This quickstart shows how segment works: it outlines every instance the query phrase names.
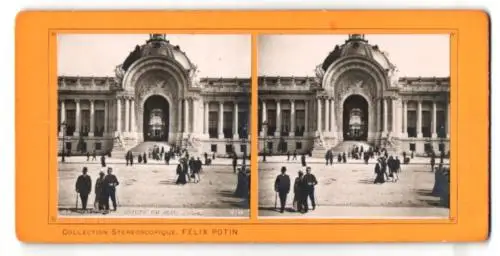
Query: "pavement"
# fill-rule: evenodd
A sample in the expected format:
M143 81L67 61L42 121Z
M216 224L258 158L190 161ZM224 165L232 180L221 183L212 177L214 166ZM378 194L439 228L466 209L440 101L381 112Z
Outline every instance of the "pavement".
M237 182L237 175L233 172L230 159L214 159L214 165L203 167L200 183L188 183L184 185L175 185L177 159L167 165L162 161L149 160L147 164L136 164L126 167L124 159L107 158L107 163L111 166L120 183L117 189L118 210L105 215L99 212L91 211L83 213L75 210L76 200L75 183L77 178L81 173L83 166L87 167L94 187L99 171L106 171L101 166L99 161L86 161L86 157L71 157L66 159L66 163L59 163L58 177L59 183L58 203L60 216L79 216L83 215L94 216L129 216L137 217L141 216L160 217L249 217L248 201L233 195ZM89 196L88 208L92 208L95 198L93 190Z
M434 185L434 173L430 171L429 158L414 158L412 164L401 166L402 171L397 182L387 182L383 184L373 184L375 176L374 172L375 160L371 159L368 165L359 160L348 159L346 164L340 164L336 163L332 166L326 166L323 159L307 159L308 166L312 167L312 172L317 178L319 183L314 190L317 203L316 211L310 211L306 214L297 213L289 210L282 214L276 211L275 204L274 179L280 172L281 167L285 166L293 184L299 170L305 171L299 160L287 161L286 156L267 157L267 163L259 163L259 216L279 216L286 218L346 217L383 218L391 217L412 218L422 217L429 218L445 218L449 216L449 209L441 206L439 197L432 196L431 192ZM288 196L287 207L292 209L293 189ZM445 164L449 163L445 159Z

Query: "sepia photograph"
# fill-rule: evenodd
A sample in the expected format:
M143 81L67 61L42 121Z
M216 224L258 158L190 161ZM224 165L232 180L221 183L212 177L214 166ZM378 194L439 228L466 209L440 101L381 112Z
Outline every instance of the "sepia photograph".
M248 218L250 194L250 141L251 39L249 35L171 34L59 34L57 43L58 107L58 217L197 218Z
M450 34L343 34L321 35L270 35L259 35L258 84L259 102L258 109L259 155L258 164L259 186L259 218L449 218L450 196Z

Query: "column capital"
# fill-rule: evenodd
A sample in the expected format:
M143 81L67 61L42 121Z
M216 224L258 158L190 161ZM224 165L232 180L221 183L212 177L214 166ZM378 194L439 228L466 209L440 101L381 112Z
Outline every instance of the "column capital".
M289 99L290 103L294 104L296 100L294 99Z
M88 99L89 102L93 104L95 101L95 99Z
M73 100L77 103L80 103L80 99L76 98Z

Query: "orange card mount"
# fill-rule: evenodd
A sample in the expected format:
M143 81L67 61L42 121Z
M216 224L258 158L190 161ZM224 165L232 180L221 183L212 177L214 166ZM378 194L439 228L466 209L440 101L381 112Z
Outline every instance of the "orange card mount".
M488 239L489 232L489 16L481 11L427 11L29 11L19 12L16 23L16 228L18 238L25 242L91 243L104 242L313 242L476 241Z

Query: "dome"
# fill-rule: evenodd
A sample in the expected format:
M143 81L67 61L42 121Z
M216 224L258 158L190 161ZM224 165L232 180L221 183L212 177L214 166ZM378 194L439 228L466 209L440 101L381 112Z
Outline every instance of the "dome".
M185 70L191 70L193 66L189 59L184 52L181 51L179 46L175 46L171 44L166 38L165 34L151 34L149 40L147 40L145 44L141 45L137 45L133 51L129 55L125 60L121 66L124 71L127 71L129 67L139 59L143 57L150 56L165 56L169 58L175 59Z
M390 70L394 69L394 66L389 60L386 53L382 52L377 45L370 45L362 34L350 34L348 40L347 39L343 45L336 45L334 49L325 59L321 65L322 68L325 72L330 66L330 65L340 58L347 56L363 56L368 58L376 62L385 70Z

